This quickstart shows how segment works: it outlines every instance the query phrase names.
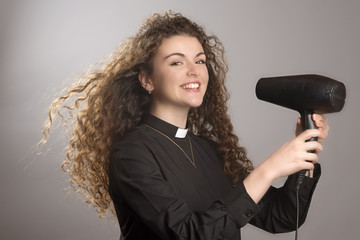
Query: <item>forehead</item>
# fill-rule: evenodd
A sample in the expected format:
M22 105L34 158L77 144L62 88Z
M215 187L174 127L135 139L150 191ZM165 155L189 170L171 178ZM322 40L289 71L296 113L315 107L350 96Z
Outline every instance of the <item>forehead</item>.
M166 56L166 55L174 53L181 53L185 55L196 55L199 53L204 51L202 46L196 37L184 35L177 35L169 38L164 39L158 49L156 55Z

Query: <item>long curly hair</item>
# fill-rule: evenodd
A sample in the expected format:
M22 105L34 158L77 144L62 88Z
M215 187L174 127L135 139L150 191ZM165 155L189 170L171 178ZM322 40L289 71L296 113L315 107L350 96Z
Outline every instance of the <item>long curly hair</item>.
M96 207L100 216L104 216L108 209L112 209L112 203L108 189L109 179L108 174L109 158L114 142L138 125L151 104L151 97L140 84L138 76L141 71L152 73L152 58L164 39L177 35L186 35L196 37L202 45L207 58L206 62L209 74L209 83L202 105L197 108L191 108L188 117L189 128L194 134L208 138L216 143L218 152L222 159L225 173L230 176L234 185L247 176L253 168L251 161L247 158L246 150L238 144L238 139L234 132L227 110L226 104L229 98L229 94L225 85L226 74L228 68L224 53L224 47L218 38L213 35L207 35L202 27L179 14L170 11L164 14L155 14L148 18L136 34L125 41L116 52L112 54L102 68L86 74L70 87L64 95L56 99L50 106L47 124L43 127L44 143L47 140L56 117L61 117L65 126L70 120L76 124L70 130L72 134L67 149L66 159L62 164L62 170L69 174L71 187L82 195L87 203ZM69 118L63 119L64 111L68 112Z

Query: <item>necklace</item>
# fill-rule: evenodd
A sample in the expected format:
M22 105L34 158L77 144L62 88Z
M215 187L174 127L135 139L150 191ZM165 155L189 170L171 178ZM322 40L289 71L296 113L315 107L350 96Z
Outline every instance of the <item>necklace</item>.
M190 149L192 157L192 159L189 158L189 157L183 149L184 148L182 148L168 136L160 131L152 127L147 124L145 124L147 127L157 132L168 139L170 141L175 145L183 152L185 156L193 166L195 169L196 167L192 146L191 140L189 136L187 136L189 140Z

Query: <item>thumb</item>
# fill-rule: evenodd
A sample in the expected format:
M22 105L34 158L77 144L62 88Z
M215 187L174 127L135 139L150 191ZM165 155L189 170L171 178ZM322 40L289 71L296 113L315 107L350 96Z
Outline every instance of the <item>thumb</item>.
M297 120L296 127L295 135L297 136L301 134L302 132L301 120L300 116Z

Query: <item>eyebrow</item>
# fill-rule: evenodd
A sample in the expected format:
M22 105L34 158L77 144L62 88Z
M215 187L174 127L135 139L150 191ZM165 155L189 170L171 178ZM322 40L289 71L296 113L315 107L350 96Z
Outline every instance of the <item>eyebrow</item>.
M164 56L164 60L165 60L173 56L177 56L184 57L186 56L182 53L173 53L169 55L168 54L165 58ZM200 52L194 57L198 57L202 55L206 55L205 54L204 52Z

